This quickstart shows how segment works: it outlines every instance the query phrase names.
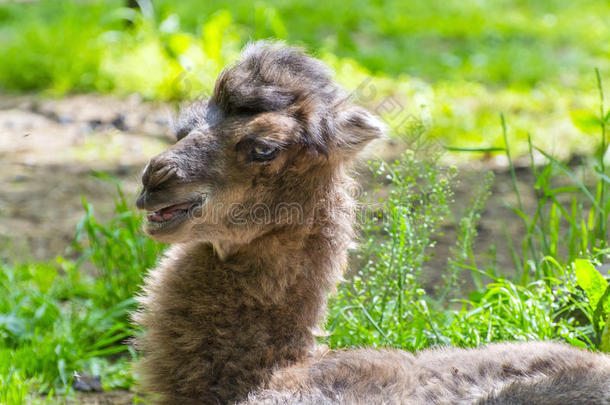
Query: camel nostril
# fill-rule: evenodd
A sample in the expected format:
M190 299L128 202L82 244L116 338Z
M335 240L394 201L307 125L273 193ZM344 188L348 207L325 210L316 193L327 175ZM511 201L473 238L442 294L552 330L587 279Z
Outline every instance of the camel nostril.
M175 167L160 160L152 159L146 167L142 176L142 183L145 189L156 188L169 179L174 176L177 171Z

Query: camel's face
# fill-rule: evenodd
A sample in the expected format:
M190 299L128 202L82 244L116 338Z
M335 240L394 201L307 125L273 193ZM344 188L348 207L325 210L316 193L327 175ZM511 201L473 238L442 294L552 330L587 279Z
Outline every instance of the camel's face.
M329 160L303 145L298 135L302 131L296 120L281 112L266 112L257 114L225 116L212 105L201 103L188 109L181 120L186 126L178 130L177 142L166 151L151 159L143 174L143 188L137 200L138 207L147 210L146 232L159 241L176 242L191 240L220 241L254 237L262 230L287 219L276 218L276 213L287 215L286 209L293 210L294 219L298 220L301 198L307 198L306 187L299 175L313 166L320 166Z
M259 43L247 48L241 61L220 75L210 101L196 103L184 111L178 123L176 144L150 161L143 174L143 189L137 201L138 208L148 210L146 231L157 240L168 242L198 240L221 244L236 244L247 243L262 233L303 219L303 213L315 190L333 181L333 171L352 160L357 152L371 140L381 135L382 127L377 120L364 110L351 104L329 76L326 68L318 61L297 50Z

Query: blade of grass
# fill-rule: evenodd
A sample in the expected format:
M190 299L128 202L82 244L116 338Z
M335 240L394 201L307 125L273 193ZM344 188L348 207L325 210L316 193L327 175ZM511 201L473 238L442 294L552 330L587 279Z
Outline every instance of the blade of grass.
M600 101L600 118L601 140L601 148L599 156L599 164L600 170L604 175L606 171L604 158L606 153L607 146L606 133L606 124L604 107L605 105L605 101L601 76L599 69L597 67L595 70ZM604 210L599 210L599 220L597 230L597 238L600 243L601 249L607 245L606 239L606 235L608 212L604 212ZM600 181L599 206L604 207L606 185L604 181Z
M498 147L478 148L458 147L448 146L444 146L444 149L448 151L459 152L483 152L487 153L492 152L504 152L506 149L502 147Z
M500 115L502 130L503 139L505 144L505 153L507 157L509 163L509 167L513 189L516 195L518 203L519 210L523 215L522 217L524 220L527 227L527 217L524 212L521 196L517 183L516 173L511 154L509 143L508 144L507 128L504 114L502 112ZM528 231L527 240L527 244L535 264L536 272L537 274L539 271L538 263L537 256L538 256L530 234Z
M572 171L563 164L553 157L539 148L534 146L535 149L537 150L553 163L555 165L561 169L561 171L565 173L580 189L587 197L591 202L594 207L599 210L601 209L597 201L596 200L584 184L576 177Z

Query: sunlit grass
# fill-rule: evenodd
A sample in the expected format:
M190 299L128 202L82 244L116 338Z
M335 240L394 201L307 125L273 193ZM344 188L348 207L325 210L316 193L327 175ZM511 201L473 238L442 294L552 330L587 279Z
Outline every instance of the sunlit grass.
M497 110L511 116L511 146L516 156L527 154L527 133L531 134L537 145L561 158L577 154L591 154L590 142L582 142L581 112L594 107L592 71L597 66L603 76L610 76L610 28L603 17L610 14L608 2L590 0L576 3L556 0L523 3L519 1L481 2L477 1L385 2L376 4L357 0L316 3L306 0L288 2L270 1L171 2L159 1L142 12L124 7L124 2L81 2L63 1L0 5L0 60L11 61L0 65L0 88L10 91L42 91L51 96L84 91L112 92L121 95L137 92L146 99L171 100L209 96L216 76L225 65L235 60L244 44L253 39L283 39L289 43L302 45L337 69L337 80L353 91L366 80L372 78L377 93L364 104L388 117L412 114L429 118L429 135L451 146L494 147L503 143L496 124Z

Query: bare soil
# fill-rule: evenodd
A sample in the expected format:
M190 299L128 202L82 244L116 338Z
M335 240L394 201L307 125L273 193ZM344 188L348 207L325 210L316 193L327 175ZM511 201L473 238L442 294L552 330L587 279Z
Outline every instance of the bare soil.
M33 97L4 97L0 98L0 258L15 260L25 259L46 260L63 253L72 240L76 224L83 215L82 196L94 205L97 214L103 219L111 214L116 191L112 183L99 180L93 175L99 170L121 179L126 195L135 195L139 182L139 174L149 158L165 148L172 141L170 126L171 110L168 106L142 102L134 97L126 100L97 96L78 96L57 100L40 99Z
M134 392L123 390L118 390L116 391L88 393L79 393L73 401L72 403L68 402L69 405L130 405L134 403Z

